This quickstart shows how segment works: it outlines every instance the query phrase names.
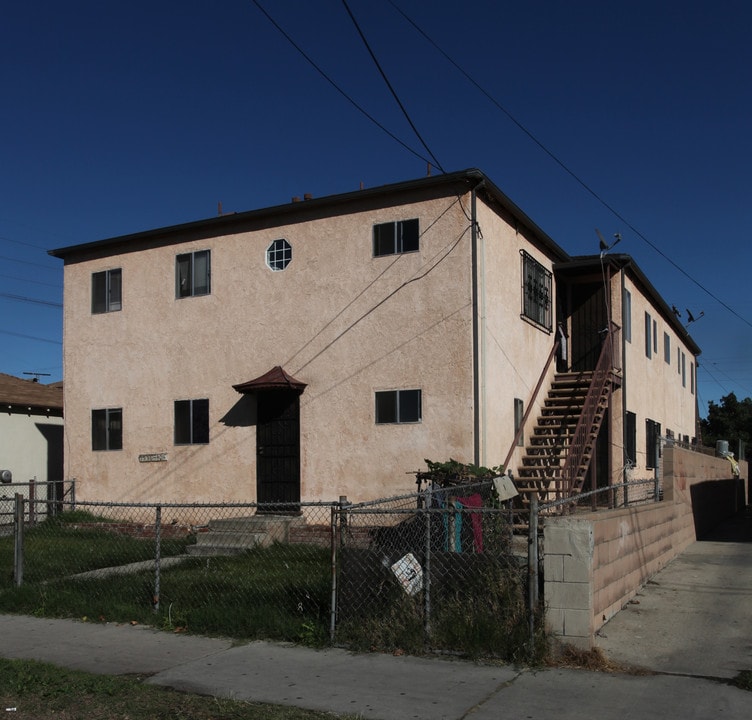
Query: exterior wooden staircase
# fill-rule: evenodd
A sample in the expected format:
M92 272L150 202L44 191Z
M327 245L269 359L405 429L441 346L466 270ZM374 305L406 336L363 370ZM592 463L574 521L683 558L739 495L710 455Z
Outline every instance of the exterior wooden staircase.
M555 376L529 439L515 482L521 495L537 493L540 500L549 501L573 496L581 492L594 454L596 440L608 408L613 389L621 384L621 376L613 364L616 330L612 329L610 335L606 335L595 370L576 373L560 373Z

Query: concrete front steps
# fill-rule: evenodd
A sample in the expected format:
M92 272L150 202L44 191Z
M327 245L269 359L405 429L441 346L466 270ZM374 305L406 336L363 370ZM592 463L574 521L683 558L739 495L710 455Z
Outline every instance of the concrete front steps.
M286 515L258 514L248 517L243 517L211 520L208 525L197 532L195 545L187 546L187 554L197 556L217 556L238 555L256 546L266 547L275 542L288 543L290 539L290 529L305 524L305 518L300 515Z

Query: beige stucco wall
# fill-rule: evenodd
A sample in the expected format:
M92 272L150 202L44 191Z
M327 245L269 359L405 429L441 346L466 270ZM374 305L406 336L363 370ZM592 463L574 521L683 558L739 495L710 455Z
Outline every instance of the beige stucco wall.
M696 540L698 527L714 525L741 509L745 499L734 496L734 483L727 460L668 446L664 451L664 498L661 502L573 516L546 518L544 532L544 571L546 616L549 629L568 643L590 648L596 631L626 604L646 581ZM692 486L701 486L704 490L700 507L693 505ZM748 478L748 463L740 463L741 477Z
M661 433L664 437L670 429L677 439L686 436L691 440L695 437L697 408L696 391L693 375L696 368L696 358L655 305L649 301L627 272L623 286L631 293L631 341L624 341L624 375L626 382L620 394L621 410L633 412L636 416L636 443L637 457L632 459L636 464L629 478L640 479L652 476L652 469L646 469L646 418L661 424ZM650 358L646 356L645 321L646 311L656 323L657 337L657 347L652 349ZM614 281L612 298L621 307L621 289L620 278L617 274ZM670 363L664 360L664 333L669 335L670 349ZM685 358L684 385L682 381L681 366L677 359L682 352ZM625 327L625 318L621 317L621 327ZM619 441L622 435L615 435Z
M414 477L406 473L424 468L424 459L471 458L473 441L470 225L456 197L448 196L390 208L364 210L323 219L312 219L217 238L194 240L65 265L65 386L69 476L77 478L80 499L187 501L253 501L255 497L255 427L225 418L242 398L231 388L279 365L308 386L301 397L301 490L303 500L335 499L342 494L356 500L414 491ZM210 444L177 447L173 443L173 401L208 397L210 408ZM422 423L399 425L374 425L374 391L412 388L423 389ZM182 252L211 249L212 289L209 296L175 299L175 255ZM420 218L420 252L372 258L372 228L375 223ZM91 451L91 409L123 407L123 450ZM122 267L122 311L92 315L90 293L92 272ZM265 264L265 249L279 237L292 244L293 260L283 272L273 272ZM166 462L139 463L139 454L166 453Z
M485 399L481 409L481 464L488 466L503 464L515 435L514 416L514 399L521 399L526 410L554 342L554 335L522 318L522 264L520 251L524 250L548 270L552 272L552 259L538 248L524 227L518 226L485 206L479 206L478 219L482 233L478 253L479 297L479 336L481 397ZM537 397L523 436L523 446L516 449L508 466L515 469L520 464L526 442L556 369L553 362ZM556 298L556 285L553 277L551 301ZM555 303L551 313L555 320Z

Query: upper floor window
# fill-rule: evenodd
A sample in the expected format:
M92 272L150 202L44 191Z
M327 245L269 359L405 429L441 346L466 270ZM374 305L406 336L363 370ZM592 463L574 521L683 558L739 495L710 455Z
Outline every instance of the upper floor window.
M552 327L552 273L524 251L520 251L522 259L522 276L523 280L522 295L522 315L528 319L550 331Z
M664 359L667 364L671 365L671 351L670 336L664 332Z
M102 409L92 410L92 450L96 451L103 450L122 450L122 408L113 408L111 409Z
M209 294L211 289L210 282L211 273L210 250L206 250L177 255L176 260L176 297L180 298L194 296L205 295Z
M653 346L652 341L652 328L653 324L651 316L648 312L645 312L645 350L647 358L651 358Z
M396 423L416 423L422 420L422 394L420 389L406 390L380 391L375 393L375 416L377 424Z
M196 444L209 444L209 399L196 399L194 400L179 400L174 402L174 415L175 419L174 430L174 441L175 445Z
M373 229L373 257L388 255L419 251L419 223L418 218L414 219L377 224Z
M631 343L632 338L631 313L631 294L629 290L625 289L624 291L623 314L623 332L625 341Z
M268 267L274 271L279 271L284 270L291 261L292 257L292 249L290 244L284 239L277 239L267 248L266 255L266 260Z
M92 276L92 314L98 314L121 310L122 304L121 300L122 290L122 270L119 268L93 273Z

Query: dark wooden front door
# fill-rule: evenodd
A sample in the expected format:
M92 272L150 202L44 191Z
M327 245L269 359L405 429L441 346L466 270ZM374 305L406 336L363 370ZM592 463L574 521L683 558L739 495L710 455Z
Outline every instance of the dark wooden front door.
M258 393L257 400L257 496L259 504L280 504L277 508L271 507L265 509L283 511L296 511L295 504L300 502L300 459L299 396L297 392L284 390L280 391L271 390Z
M571 292L571 370L577 372L594 370L598 360L608 324L608 316L602 283L573 284Z

